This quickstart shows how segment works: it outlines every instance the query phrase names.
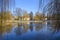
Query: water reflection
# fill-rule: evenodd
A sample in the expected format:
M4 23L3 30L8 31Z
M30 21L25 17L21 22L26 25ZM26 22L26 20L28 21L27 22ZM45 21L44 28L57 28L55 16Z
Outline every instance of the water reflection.
M47 25L50 25L47 27L51 27L51 31L52 30L56 32L60 31L60 21L58 20L50 20Z
M53 28L57 31L59 31L60 29L60 20L57 20L53 22L53 26L54 24Z
M0 31L1 35L5 34L6 33L10 33L13 27L12 23L7 24L9 25L2 24L4 25L0 25Z
M17 35L21 35L29 31L30 29L31 32L35 30L38 31L42 28L43 28L42 25L42 23L36 23L30 22L29 24L23 23L19 23L17 24L16 33Z
M18 23L17 25L16 32L17 35L22 35L22 34L27 32L29 28L29 25L27 24L22 23Z
M26 23L22 25L24 29L24 33L28 32L29 26L29 24L26 24Z
M16 30L16 34L19 35L23 34L22 33L21 34L22 30L21 24L17 23L19 24L16 26L18 26Z
M32 32L33 30L33 24L34 23L30 22L30 27L29 27Z
M38 23L34 24L36 25L36 30L38 31L43 28L42 23Z
M58 34L56 34L56 30L57 30L57 33L59 33L60 32L59 30L60 30L60 27L59 26L55 26L57 23L54 22L54 23L51 22L51 23L48 24L48 23L46 24L46 22L44 22L42 23L42 22L29 22L29 23L26 23L26 22L25 23L9 23L8 25L0 25L0 34L2 36L3 35L3 38L7 39L12 38L13 35L13 39L15 39L15 38L18 39L18 37L21 38L23 40L23 37L24 37L24 40L27 38L28 38L29 35L29 40L31 37L34 37L33 39L35 39L35 37L40 39L43 38L43 35L45 35L44 37L46 37L46 36L52 39L53 37L55 37L55 35L58 35ZM42 31L42 29L45 29ZM6 37L8 36L9 38ZM52 38L51 38L52 35ZM46 26L46 25L48 25ZM39 35L37 36L37 35ZM42 37L40 38L40 37ZM12 36L11 35L12 35ZM0 37L1 38L1 37Z

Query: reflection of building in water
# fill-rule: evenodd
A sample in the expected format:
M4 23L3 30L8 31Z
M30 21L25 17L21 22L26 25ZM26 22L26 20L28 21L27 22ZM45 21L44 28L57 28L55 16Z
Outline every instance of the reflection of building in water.
M22 33L22 29L23 29L21 24L19 23L16 25L18 26L16 30L16 34L19 35L23 34Z
M30 22L28 21L24 21L23 24L30 24Z
M33 30L33 24L34 23L30 22L30 27L29 27L32 32Z
M19 24L18 22L18 26L16 32L17 35L21 35L27 32L29 28L29 25L27 24Z
M35 27L36 31L38 31L43 28L41 23L37 23L35 24L36 26Z
M29 25L27 24L25 24L23 25L24 29L24 33L26 33L28 31L29 27Z

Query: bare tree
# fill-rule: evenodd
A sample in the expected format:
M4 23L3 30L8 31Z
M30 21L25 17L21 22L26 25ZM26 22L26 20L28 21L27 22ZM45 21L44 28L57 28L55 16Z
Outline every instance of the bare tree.
M22 9L20 8L16 8L16 13L18 17L19 20L22 15Z

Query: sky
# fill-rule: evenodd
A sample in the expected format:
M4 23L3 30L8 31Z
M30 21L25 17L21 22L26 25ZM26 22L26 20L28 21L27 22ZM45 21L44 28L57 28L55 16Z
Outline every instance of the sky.
M34 13L38 11L39 5L39 0L15 0L15 8L20 8L26 10L27 12L31 12L32 11ZM48 1L49 0L44 0L44 5L46 5ZM40 11L42 12L41 8Z

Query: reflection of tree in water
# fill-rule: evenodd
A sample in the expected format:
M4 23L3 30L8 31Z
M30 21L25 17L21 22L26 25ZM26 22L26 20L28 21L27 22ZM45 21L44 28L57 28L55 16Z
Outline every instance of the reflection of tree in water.
M2 36L2 26L0 26L0 39Z
M24 29L24 33L28 31L29 27L29 25L27 24L23 24Z
M16 34L19 35L23 34L22 33L22 24L18 23L18 25L16 26L18 26L16 30Z
M19 24L18 22L18 26L16 32L17 35L22 35L22 34L27 32L29 27L28 28L28 24L21 24L23 23Z
M42 23L36 23L35 26L36 24L35 28L36 26L36 31L39 31L42 27Z
M33 30L33 22L30 22L30 27L29 27L32 32Z
M53 24L53 26L54 24L53 29L55 29L55 31L59 31L60 29L60 21L58 20L56 21L54 21Z
M12 28L12 22L11 24L5 25L0 25L0 34L4 35L2 34L6 33L10 33Z
M60 29L60 21L58 20L52 20L51 25L51 29L49 30L52 30L54 32L58 32Z

